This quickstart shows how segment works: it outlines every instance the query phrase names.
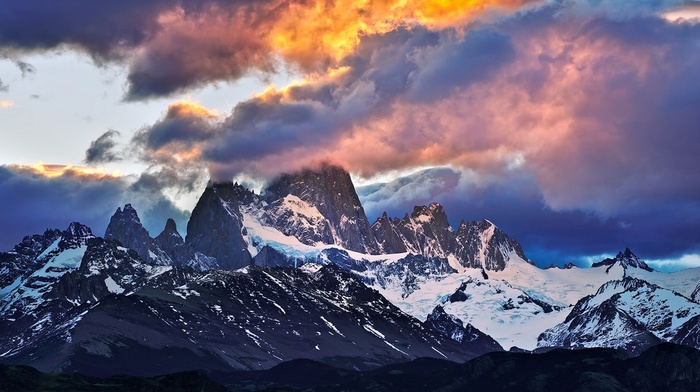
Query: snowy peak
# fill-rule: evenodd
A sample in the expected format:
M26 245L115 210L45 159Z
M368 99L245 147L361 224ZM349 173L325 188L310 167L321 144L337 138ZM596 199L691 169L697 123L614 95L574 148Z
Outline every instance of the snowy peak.
M628 247L624 252L619 252L615 258L609 258L593 264L592 267L598 267L607 266L609 270L613 265L618 264L626 269L630 267L642 269L648 271L653 271L653 269L647 265L647 264L634 254L632 252Z
M29 269L18 274L14 274L15 280L8 286L4 287L0 290L3 294L0 298L0 315L31 315L32 311L43 304L53 290L62 276L78 269L89 243L94 240L91 229L77 222L73 222L54 241L32 260Z
M467 223L463 221L457 231L455 240L454 253L462 266L469 268L482 268L486 270L499 271L503 270L512 258L517 257L531 264L533 264L525 255L519 242L511 238L491 222L484 219L484 220Z
M425 324L428 327L433 329L455 341L470 346L472 350L479 351L483 353L498 351L503 351L502 346L492 338L470 324L464 325L464 322L455 316L447 313L441 305L437 305L427 317Z
M655 344L664 341L686 344L700 341L700 331L697 327L697 323L700 318L700 305L677 293L636 278L626 277L620 280L607 282L593 295L582 298L574 307L564 322L544 332L538 339L538 345L542 347L553 346L578 347L602 347L623 348L632 353L638 353Z
M368 220L356 192L349 173L341 167L329 164L322 164L317 170L305 169L292 174L283 174L271 183L264 192L264 200L270 204L278 203L290 195L294 196L303 202L305 209L314 208L327 223L329 233L322 234L320 242L327 244L335 244L347 249L368 254L378 254L378 248ZM325 226L316 231L325 231Z
M9 252L0 252L0 299L24 279L40 267L36 260L37 256L41 254L61 237L61 231L57 229L52 230L46 230L43 235L37 234L29 236L25 236L21 242L13 247Z
M90 228L77 222L72 222L66 230L46 230L43 235L27 236L9 252L0 254L0 307L7 308L9 302L16 301L22 298L24 292L29 295L40 296L49 289L52 277L76 266L79 261L88 241L94 237Z
M372 229L382 251L386 253L397 253L408 252L425 256L446 258L453 255L463 268L477 268L496 271L503 270L509 261L514 258L519 258L531 264L525 255L520 244L511 238L488 220L476 221L468 223L462 221L456 233L449 224L447 215L440 204L434 203L426 206L415 206L413 212L402 219L389 219L385 213L373 224Z
M437 203L433 203L427 206L415 206L413 211L409 217L402 220L398 223L399 230L407 241L407 247L413 252L433 257L446 257L450 253L450 249L453 231L448 222L446 213L441 205Z
M35 257L39 255L61 235L61 230L57 229L47 229L43 235L36 234L29 236L25 236L21 242L13 247L13 249L7 253L31 257Z
M72 222L66 230L61 233L62 239L59 245L63 247L86 245L88 239L95 238L91 230L88 226L83 225L78 222Z
M436 202L426 206L415 206L413 211L410 215L406 214L403 219L389 219L385 212L373 225L372 229L383 252L388 253L399 253L408 252L429 257L441 257L446 258L450 253L451 244L453 239L453 230L450 226L445 212L442 206Z

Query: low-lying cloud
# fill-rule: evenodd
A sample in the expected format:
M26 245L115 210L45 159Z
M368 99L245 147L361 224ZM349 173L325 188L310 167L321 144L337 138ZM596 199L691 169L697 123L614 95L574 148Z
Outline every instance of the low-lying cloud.
M157 235L163 228L168 217L175 219L180 230L184 229L189 214L177 208L156 189L150 188L136 188L131 184L132 180L120 177L85 175L75 170L68 170L59 175L50 177L26 166L0 166L0 204L5 206L0 227L0 251L5 251L21 241L24 236L41 233L48 229L57 228L63 230L72 222L78 221L91 227L95 235L102 236L110 218L117 208L131 202L139 213L143 224L153 236Z
M697 241L687 235L699 219L700 184L696 179L700 163L700 110L700 57L700 23L665 19L664 13L683 5L677 0L643 0L632 6L621 0L491 1L475 6L470 2L426 0L415 2L384 0L359 5L355 2L245 0L120 2L118 6L70 0L79 11L70 13L66 4L41 0L43 7L13 1L0 11L0 45L19 52L71 47L88 53L97 61L121 62L128 70L127 100L149 99L251 74L263 75L291 70L303 80L253 96L222 116L192 102L174 102L160 120L138 131L131 141L139 160L149 167L139 182L163 189L193 186L205 168L214 180L227 180L242 174L266 178L320 161L333 160L361 177L418 167L446 165L461 168L460 185L468 176L470 187L457 187L490 219L515 227L514 235L553 255L553 249L567 249L568 254L599 254L623 247L622 238L637 242L651 258L697 251ZM112 136L103 135L88 152L97 160L110 158ZM414 200L430 196L430 190L450 185L427 182L410 191ZM17 24L21 19L39 21L37 29ZM539 231L521 229L529 219Z

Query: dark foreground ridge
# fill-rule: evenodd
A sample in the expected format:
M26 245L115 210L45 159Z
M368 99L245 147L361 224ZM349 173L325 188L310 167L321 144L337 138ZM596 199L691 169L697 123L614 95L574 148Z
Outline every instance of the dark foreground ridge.
M540 354L499 352L488 354L462 364L431 358L422 358L369 371L354 371L332 367L312 360L298 359L283 363L267 370L226 373L209 373L208 377L198 372L187 372L164 376L145 378L119 376L103 379L88 377L77 374L44 374L30 367L0 365L0 391L182 391L411 391L563 391L700 391L700 351L688 347L665 343L653 347L636 357L629 358L623 351L610 349L554 350Z

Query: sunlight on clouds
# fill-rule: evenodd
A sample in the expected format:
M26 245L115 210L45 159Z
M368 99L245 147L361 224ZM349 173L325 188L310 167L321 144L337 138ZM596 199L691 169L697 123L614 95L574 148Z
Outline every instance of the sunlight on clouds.
M8 108L15 107L16 105L13 101L7 100L0 100L0 108Z
M677 22L675 23L683 22L700 23L700 4L696 5L687 5L678 9L662 14L663 18L671 22Z
M26 165L17 165L19 164L8 165L8 167L17 171L29 171L44 177L52 178L67 175L92 180L98 180L106 178L118 178L122 177L121 173L117 170L111 172L101 168L67 165L36 163L38 164Z
M176 101L168 106L168 111L176 115L185 116L192 116L203 117L212 119L220 117L223 115L215 110L211 110L203 106L197 102L191 99L184 99Z
M310 4L289 4L288 9L274 25L270 34L271 46L285 58L296 62L305 68L314 68L324 57L336 62L350 54L356 49L362 36L387 33L403 26L421 25L433 28L457 27L469 22L487 11L498 9L510 10L528 2L520 0L423 0L415 2L403 0L381 0L377 1L357 0L341 0L333 2L316 1Z

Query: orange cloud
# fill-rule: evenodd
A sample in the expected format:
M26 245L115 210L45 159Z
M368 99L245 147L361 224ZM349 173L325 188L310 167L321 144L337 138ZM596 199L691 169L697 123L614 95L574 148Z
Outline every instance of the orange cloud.
M187 116L214 119L221 116L221 114L213 110L207 108L192 100L186 99L180 100L173 103L168 106L168 113L174 116L181 117Z
M88 180L114 179L122 177L119 171L110 171L100 168L68 165L56 164L52 164L36 163L38 164L26 165L13 164L8 166L12 169L19 172L30 172L44 177L51 178L66 176L76 177Z
M339 61L356 49L362 36L387 33L401 27L408 27L418 25L434 28L456 27L472 21L486 12L500 10L512 10L533 0L423 0L417 1L395 0L348 0L326 1L318 0L310 3L290 3L277 21L273 25L270 35L270 46L285 58L299 64L306 69L312 69L316 66Z

